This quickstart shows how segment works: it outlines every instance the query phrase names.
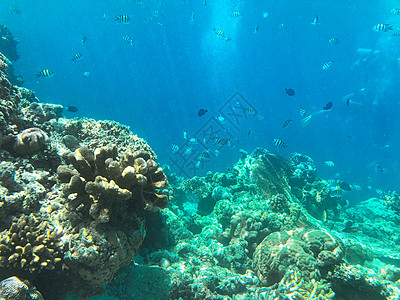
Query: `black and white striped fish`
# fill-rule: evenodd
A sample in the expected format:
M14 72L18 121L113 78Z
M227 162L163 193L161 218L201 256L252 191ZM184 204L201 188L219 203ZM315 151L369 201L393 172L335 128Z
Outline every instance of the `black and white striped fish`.
M386 32L392 30L393 30L393 25L387 24L378 24L373 27L373 31L378 32Z
M294 121L291 119L289 119L284 122L282 127L285 128L289 127L292 123Z
M306 109L305 111L304 107L300 106L299 112L301 117L304 117L306 113Z
M322 69L325 70L329 69L332 65L333 63L332 59L331 61L329 61L323 64Z
M127 35L125 35L122 39L132 46L133 46L133 41L131 37Z
M77 61L82 59L82 54L81 53L77 53L72 57L72 61Z
M171 146L172 152L175 153L179 151L179 146L177 144L173 144L172 142Z
M45 69L36 74L36 77L39 78L50 78L54 76L54 72L52 72L52 71L48 69Z
M281 139L277 138L273 139L274 146L275 145L279 148L283 148L283 149L287 148L287 146Z
M115 18L115 22L116 21L123 24L129 24L131 20L132 19L128 16L130 15L123 14L118 16Z

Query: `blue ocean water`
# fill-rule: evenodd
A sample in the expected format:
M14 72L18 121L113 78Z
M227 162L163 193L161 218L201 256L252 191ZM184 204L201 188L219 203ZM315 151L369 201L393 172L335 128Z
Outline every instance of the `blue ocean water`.
M211 118L221 117L221 108L237 91L257 111L241 121L237 129L225 119L223 127L231 134L234 145L223 147L195 171L203 175L207 170L222 171L240 157L240 148L250 152L256 147L263 147L286 156L293 152L298 152L311 156L317 164L319 175L324 178L336 178L361 187L363 198L376 194L376 188L387 191L398 189L399 165L399 104L398 95L399 77L400 37L392 35L400 25L400 16L390 12L398 3L394 1L354 1L340 4L336 1L199 1L192 0L156 1L96 1L3 0L0 4L0 23L6 25L19 40L18 49L21 58L14 64L17 75L23 76L27 88L34 90L41 101L79 107L77 113L65 112L66 117L83 117L114 120L130 126L133 132L147 141L157 153L160 164L170 164L174 155L171 144L181 145L185 144L184 131L191 137ZM387 32L376 32L371 28L378 24L391 24L395 30ZM304 127L298 111L302 106L312 118ZM43 69L54 71L54 77L37 79L35 75ZM113 19L122 14L130 15L130 24L121 24ZM287 145L287 149L277 149L272 140L278 137ZM296 93L292 98L285 93L285 88L293 88ZM294 119L290 127L281 128L286 119ZM334 105L328 112L322 109L330 100ZM77 53L82 53L82 60L72 62L72 58ZM201 118L197 114L202 107L209 111ZM122 38L127 35L133 39L133 47ZM223 31L229 41L218 35L214 29ZM333 45L328 41L335 36L341 42ZM335 167L325 166L324 161L334 161ZM330 61L332 65L324 71L322 66ZM314 17L318 15L318 24L312 25ZM12 9L13 5L22 13L16 14ZM232 17L234 11L240 12L240 16ZM84 35L88 39L82 43ZM173 166L172 171L180 171Z

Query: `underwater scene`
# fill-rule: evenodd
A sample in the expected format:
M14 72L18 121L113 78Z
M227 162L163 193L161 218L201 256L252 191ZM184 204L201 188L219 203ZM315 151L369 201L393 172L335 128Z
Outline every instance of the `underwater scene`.
M400 1L271 0L267 1L220 0L131 0L99 1L1 0L0 5L0 300L46 299L51 300L153 300L315 300L320 299L361 300L400 299L400 36Z

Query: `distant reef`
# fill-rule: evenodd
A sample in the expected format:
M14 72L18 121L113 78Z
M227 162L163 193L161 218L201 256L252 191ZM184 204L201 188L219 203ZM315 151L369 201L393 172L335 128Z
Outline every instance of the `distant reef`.
M8 67L6 71L8 75L8 79L15 85L23 85L23 77L14 75L14 68L12 62L18 61L19 57L17 50L18 39L14 37L10 30L4 25L0 24L0 53L4 54L5 59L7 63Z
M6 74L7 60L0 53L0 299L13 294L24 295L17 299L76 299L80 298L109 299L281 299L361 299L365 300L400 299L400 198L396 192L384 193L378 198L367 199L352 207L344 200L351 187L343 182L319 178L312 157L295 152L286 158L258 147L251 153L241 150L242 157L224 172L208 172L204 177L183 178L173 173L167 165L159 166L156 155L147 142L133 134L128 127L113 121L63 118L63 106L40 102L33 91L11 84Z

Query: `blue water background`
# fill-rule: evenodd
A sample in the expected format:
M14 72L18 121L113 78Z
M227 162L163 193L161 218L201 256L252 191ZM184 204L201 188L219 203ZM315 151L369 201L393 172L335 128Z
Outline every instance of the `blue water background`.
M400 37L392 37L392 32L376 33L371 28L378 23L388 23L400 28L400 17L389 13L397 5L396 1L260 1L233 1L207 0L207 6L201 0L147 1L140 5L134 1L52 1L2 0L0 4L0 23L5 24L20 41L18 48L20 60L15 63L16 73L23 76L26 87L34 90L42 102L78 106L79 113L64 112L66 117L84 117L115 120L130 126L133 132L147 141L157 153L160 164L169 163L172 152L170 145L184 143L183 130L190 136L210 118L219 116L218 110L237 90L257 109L258 115L250 117L240 124L240 131L227 126L237 138L235 147L225 147L197 173L204 174L206 170L222 171L240 157L239 148L251 152L257 146L277 151L271 140L280 137L288 146L287 150L279 149L280 153L287 156L293 151L309 155L315 160L320 177L341 179L362 186L362 197L376 195L375 189L390 190L399 189L399 77ZM314 115L307 127L302 127L299 114L300 105ZM55 72L54 78L36 79L35 73L47 68ZM113 19L120 14L128 14L132 19L131 24L120 24ZM213 28L222 29L232 40L227 42L213 32ZM356 52L360 47L380 51L375 55L366 55ZM317 114L328 101L333 101L332 111ZM284 88L293 88L296 92L295 98L284 94ZM84 56L81 61L71 62L72 55L79 52ZM133 48L121 38L128 34L134 41ZM202 107L210 111L200 119L196 113ZM287 119L295 120L290 127L283 129L282 124ZM357 102L346 106L346 95L354 93L350 100ZM334 46L328 42L333 36L342 41ZM324 72L321 65L332 60L332 66ZM231 13L237 10L242 14L239 18L231 18ZM329 159L336 165L331 168L322 164ZM310 24L317 14L320 23L315 26ZM11 10L12 5L19 8L20 16ZM382 166L386 172L377 172L376 165ZM87 36L87 41L82 45L82 36ZM254 33L257 23L259 27L258 33Z

